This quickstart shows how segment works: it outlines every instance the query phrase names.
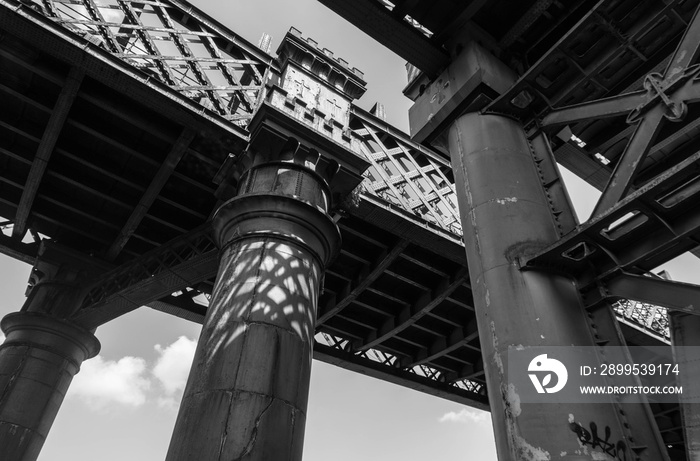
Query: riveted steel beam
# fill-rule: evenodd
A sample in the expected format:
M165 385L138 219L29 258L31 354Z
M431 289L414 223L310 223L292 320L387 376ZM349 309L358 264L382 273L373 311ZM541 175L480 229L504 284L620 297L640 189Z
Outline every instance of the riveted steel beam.
M107 273L95 284L88 294L79 313L75 315L75 322L89 329L94 328L137 308L170 295L175 292L209 279L216 275L218 262L218 251L210 234L210 223L206 224L136 259L114 269Z
M105 256L108 261L114 260L119 253L124 247L148 212L151 206L154 202L167 181L174 171L179 162L186 153L189 146L195 136L195 132L189 128L185 128L173 144L170 151L157 172L146 190L141 197L137 205L127 220L116 239L107 251Z
M432 342L428 348L422 350L414 357L409 360L411 361L403 364L411 368L416 366L429 363L440 357L444 356L461 347L466 345L478 337L477 321L473 320L464 327L458 327L454 329L448 334L437 338Z
M317 341L314 346L314 358L318 360L389 382L472 407L484 410L489 410L488 400L483 386L473 386L474 390L469 390L444 380L439 380L439 376L419 374L412 370L401 367L394 361L382 361L369 359L368 354L358 354L342 348L342 344L335 345L322 344Z
M430 293L418 299L414 304L405 307L396 315L389 318L383 323L379 329L373 331L365 338L363 343L355 345L357 350L364 350L372 348L378 345L409 327L415 323L421 318L436 307L460 286L466 283L468 279L468 272L465 266L450 281L443 279L438 287Z
M626 115L642 103L647 93L647 91L642 90L633 92L570 106L554 109L542 118L541 127L571 124L590 119L599 118L603 118Z
M385 269L393 263L410 243L408 240L400 239L392 248L384 251L375 261L371 267L365 267L357 282L351 282L347 283L343 291L344 295L335 305L329 305L323 310L319 312L316 322L317 326L323 325L326 321L349 305L383 273Z
M76 67L72 67L67 76L62 89L54 106L38 147L20 201L15 219L15 225L13 229L13 236L22 237L26 231L28 221L33 203L59 136L64 125L68 118L68 115L82 83L84 72Z
M651 276L644 276L623 272L601 283L600 288L595 295L587 294L584 298L586 302L590 302L597 298L602 301L604 299L626 299L663 307L672 310L700 316L700 286L698 285L668 280Z
M401 18L397 18L379 2L374 0L358 0L351 2L340 0L318 0L327 7L412 64L428 75L434 77L448 64L449 60L447 53L441 48L432 43L429 39Z
M613 172L602 194L593 211L592 216L596 216L610 209L626 195L632 185L633 181L661 128L661 123L664 117L664 107L657 106L651 109L644 118L640 120Z
M535 255L528 257L526 264L538 266L556 267L581 277L593 264L597 271L595 275L589 275L584 283L589 283L594 279L612 276L621 269L635 272L648 271L697 246L697 235L700 230L700 211L697 206L699 151L673 167L618 203L609 211L593 218L570 234Z

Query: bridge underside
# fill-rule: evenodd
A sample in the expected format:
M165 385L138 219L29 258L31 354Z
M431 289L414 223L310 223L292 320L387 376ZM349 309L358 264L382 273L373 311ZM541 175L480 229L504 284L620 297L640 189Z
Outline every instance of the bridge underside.
M82 39L29 8L8 0L0 1L0 214L4 219L0 251L30 264L36 260L41 240L48 238L100 262L106 274L74 319L88 330L144 305L197 323L203 322L218 266L219 254L210 234L211 216L227 197L219 176L227 157L243 153L250 137L247 130L202 107L169 86ZM344 243L339 256L327 270L319 307L313 357L335 365L481 409L489 408L471 287L457 218L435 204L449 198L442 188L455 182L445 156L419 145L374 116L356 108L351 115L359 142L373 160L374 186L363 188L358 205L335 211ZM505 55L516 52L527 35L541 30L546 19L561 25L525 53L524 62L535 62L508 94L484 103L499 111L524 117L511 102L526 89L537 89L533 104L569 105L638 86L644 74L663 65L676 44L666 36L653 39L640 33L636 40L647 42L643 52L628 43L600 44L593 37L595 30L615 29L597 16L579 25L578 36L567 32L577 8L549 19L534 14L535 6L526 1L533 22L525 28L514 15L510 29L501 25L499 49ZM561 256L588 243L605 250L594 256L610 275L621 269L637 275L697 245L697 218L677 233L685 217L697 215L697 207L688 203L670 212L651 203L642 194L599 222L589 225L534 262L551 267L566 264L584 274L586 262ZM569 130L587 142L585 146L557 136L562 126L551 128L556 159L598 188L603 188L633 131L621 120L608 119L570 123ZM700 150L700 130L694 108L684 122L665 125L638 177L640 185ZM485 2L472 2L449 21L425 14L430 29L446 31L428 40L395 23L431 57L411 57L428 75L437 76L449 59L436 49L443 45L454 28L470 21L494 35ZM665 312L624 303L616 308L628 345L667 345ZM668 20L667 36L678 38L696 3L669 2L643 17L636 14L637 6L615 12L626 27L649 31ZM652 402L651 406L672 460L685 459L679 406ZM600 232L628 213L641 210L647 221L621 228L612 240ZM428 187L411 185L405 176L426 179L430 171L441 178ZM403 21L403 15L422 17L407 6L386 21ZM373 33L391 47L397 35ZM376 1L364 0L356 5L376 12ZM672 193L695 177L674 180ZM415 198L418 190L434 197L423 203ZM630 255L627 261L606 257L609 253ZM669 246L669 232L681 235ZM605 277L591 276L591 287ZM596 153L612 162L604 166Z

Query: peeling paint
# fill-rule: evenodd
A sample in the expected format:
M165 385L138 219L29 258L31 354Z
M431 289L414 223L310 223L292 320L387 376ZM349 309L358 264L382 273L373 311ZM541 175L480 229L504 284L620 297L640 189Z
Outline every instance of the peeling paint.
M568 421L570 424L573 423L574 423L575 419L573 414L569 414Z
M509 405L511 409L511 413L513 417L518 417L521 413L521 408L519 395L517 393L514 384L509 384L506 389L506 398Z
M495 326L495 321L490 321L491 336L493 344L494 354L493 352L494 362L499 370L501 375L505 374L504 373L504 368L502 360L500 355L498 351L498 340L496 335Z
M530 444L522 437L518 436L516 440L517 446L517 451L520 456L519 459L526 461L551 461L550 453L541 448L535 447Z
M684 59L687 54L687 50L682 50L679 54L677 59L676 62L679 63L683 62Z
M505 197L507 198L500 199L496 199L496 202L501 205L505 205L507 203L516 203L517 201L517 197Z
M490 305L490 294L488 290L487 288L485 296L486 306L489 307Z
M522 344L518 344L520 345L515 346L515 349L519 351L524 350L525 348Z
M502 360L499 353L496 350L494 353L494 362L499 369L500 373L503 374L504 372L504 368Z
M544 335L540 335L541 339L545 339L545 336Z

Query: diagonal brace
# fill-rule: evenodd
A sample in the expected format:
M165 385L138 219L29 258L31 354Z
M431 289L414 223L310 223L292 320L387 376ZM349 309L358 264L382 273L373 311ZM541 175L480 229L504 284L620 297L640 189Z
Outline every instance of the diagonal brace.
M64 125L67 120L73 104L79 92L84 76L84 72L76 67L72 67L68 74L63 87L53 108L51 115L40 142L33 162L20 200L13 230L13 238L22 238L26 231L30 213L48 164Z
M659 306L672 310L696 315L700 315L700 285L686 283L632 274L623 272L606 283L607 298L626 299Z
M626 115L637 107L645 102L647 90L638 90L638 91L627 93L620 95L574 105L560 108L553 110L542 119L541 126L544 127L558 125L572 124L595 118L607 118L617 116Z

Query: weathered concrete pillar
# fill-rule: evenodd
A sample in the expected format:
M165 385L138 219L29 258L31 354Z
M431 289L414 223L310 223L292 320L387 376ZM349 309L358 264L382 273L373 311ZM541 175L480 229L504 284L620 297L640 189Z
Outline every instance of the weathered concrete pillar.
M317 301L324 268L339 249L340 237L338 229L328 214L330 191L324 179L307 166L313 166L304 159L298 162L271 162L251 167L239 181L239 195L222 205L214 217L214 232L222 251L218 275L186 388L166 461L301 460L309 385Z
M101 273L91 258L75 254L51 242L42 244L37 262L30 277L30 287L26 301L20 312L9 314L0 323L7 340L0 346L0 458L4 461L29 461L36 460L59 409L73 376L77 373L83 361L99 353L100 343L92 333L69 320L80 308L92 275Z
M0 457L5 461L25 461L36 460L39 454L73 377L78 372L82 362L98 353L100 344L93 334L74 325L69 322L38 313L12 313L3 318L1 326L7 338L0 348Z
M683 393L679 395L681 413L687 460L700 460L700 403L697 403L700 398L700 390L697 389L700 382L700 362L698 362L698 355L696 351L700 345L700 316L681 313L671 313L670 321L671 338L674 350L674 362L679 365L678 385L683 386Z
M522 346L596 346L574 281L562 275L541 270L520 268L521 258L536 253L559 238L552 210L526 137L519 123L503 116L467 114L456 120L449 130L449 143L472 285L498 457L504 461L563 459L613 459L576 432L592 423L602 432L604 427L617 451L618 459L662 460L668 457L653 437L648 424L642 432L646 438L635 439L621 409L614 404L538 404L521 402L516 388L507 381L508 348Z

